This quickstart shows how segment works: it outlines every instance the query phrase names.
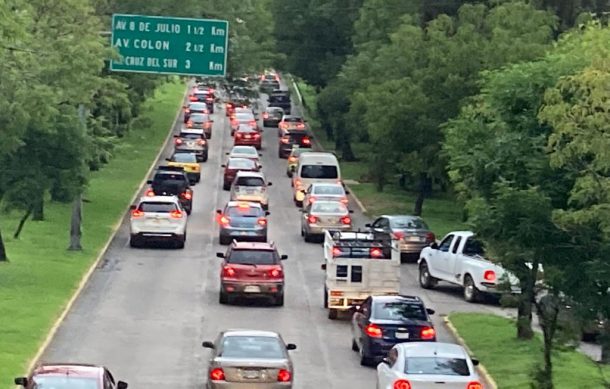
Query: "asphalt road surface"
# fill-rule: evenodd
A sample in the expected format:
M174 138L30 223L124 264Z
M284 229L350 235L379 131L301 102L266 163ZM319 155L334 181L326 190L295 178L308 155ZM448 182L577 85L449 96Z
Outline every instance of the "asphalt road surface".
M286 161L277 158L278 129L265 129L262 160L263 170L273 184L270 189L269 239L277 242L281 253L290 256L284 264L286 273L285 307L268 307L263 304L219 305L218 300L220 260L214 254L227 248L218 244L218 231L213 212L225 204L229 196L222 188L222 165L232 144L228 122L223 110L217 108L208 163L203 163L202 180L195 188L193 212L189 219L188 239L184 250L158 248L132 249L128 243L128 218L124 221L105 257L64 322L43 357L44 362L83 362L107 365L117 379L127 380L132 388L202 388L205 380L208 351L201 347L202 340L213 340L220 330L232 328L266 329L280 332L287 342L297 343L298 349L291 353L295 364L295 389L372 389L375 385L375 369L360 367L357 354L352 351L348 320L330 321L323 306L322 248L320 244L304 243L300 236L299 213L292 202L290 183L285 173ZM435 321L439 341L453 341L443 324L441 316L452 311L498 311L498 306L469 304L463 301L459 289L447 287L427 292L418 287L416 265L406 263L402 268L402 293L422 296L428 307L436 310ZM367 221L353 201L355 226L362 226ZM161 158L170 156L169 146ZM181 118L174 128L179 129Z

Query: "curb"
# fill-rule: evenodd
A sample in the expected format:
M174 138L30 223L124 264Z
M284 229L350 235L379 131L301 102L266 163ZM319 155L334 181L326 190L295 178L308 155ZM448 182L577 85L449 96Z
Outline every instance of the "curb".
M363 204L358 198L355 194L353 190L347 185L344 186L350 191L350 195L354 200L360 209L362 213L366 214L368 212L366 208ZM296 92L301 106L304 111L307 110L303 103L303 99L299 89L292 75L288 75L291 81L293 88ZM317 146L316 148L323 151L325 150L314 136L313 143Z
M443 319L447 327L451 333L456 339L459 344L467 350L469 354L473 354L472 352L464 340L459 334L457 330L446 315ZM480 364L477 367L481 376L489 383L492 389L497 389L498 387L496 382L491 376L487 370L484 365Z
M29 374L39 362L40 359L50 344L62 323L89 281L115 237L118 230L122 224L126 213L128 212L131 205L136 200L149 177L156 165L159 158L160 158L173 134L174 127L179 117L181 111L178 107L176 116L172 122L170 129L158 153L152 163L134 195L120 218L112 228L110 236L100 251L98 255L87 271L82 277L76 289L49 330L43 342L40 346L28 365L26 374ZM179 106L181 106L186 98L189 89L185 87L185 92Z

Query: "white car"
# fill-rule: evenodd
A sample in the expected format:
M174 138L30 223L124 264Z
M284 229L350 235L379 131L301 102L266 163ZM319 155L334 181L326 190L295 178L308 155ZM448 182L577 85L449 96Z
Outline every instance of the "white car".
M260 156L259 151L253 146L234 146L230 152L226 154L231 158L244 158L252 160L256 162L259 167L261 167L260 162Z
M264 175L259 172L239 171L236 175L231 187L230 198L231 201L243 201L260 203L264 210L268 210L269 206L269 201L268 186L272 186L272 182L267 182Z
M305 197L303 201L303 209L319 200L336 201L340 202L346 205L348 204L347 192L341 183L312 183L305 193Z
M187 213L182 207L179 200L176 196L152 196L148 197L142 197L137 204L131 206L130 225L130 247L139 247L148 241L172 241L177 248L184 248L186 238L187 222Z
M377 389L427 389L432 388L455 389L484 389L475 368L479 361L471 358L462 346L456 344L433 342L407 342L397 344L389 351L388 355L377 367Z

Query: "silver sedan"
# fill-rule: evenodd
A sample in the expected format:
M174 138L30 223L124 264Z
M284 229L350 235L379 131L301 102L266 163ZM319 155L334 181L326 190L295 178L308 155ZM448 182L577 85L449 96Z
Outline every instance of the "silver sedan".
M351 230L352 226L352 221L350 215L353 211L349 210L346 205L338 201L331 201L321 200L307 206L302 210L301 227L301 234L306 242L311 241L314 236L323 237L324 232L329 229L338 230Z
M297 349L294 344L286 344L279 334L271 331L245 330L228 330L221 333L215 342L204 341L202 346L212 350L209 362L208 373L207 389L287 389L292 388L294 375L293 364L287 351Z

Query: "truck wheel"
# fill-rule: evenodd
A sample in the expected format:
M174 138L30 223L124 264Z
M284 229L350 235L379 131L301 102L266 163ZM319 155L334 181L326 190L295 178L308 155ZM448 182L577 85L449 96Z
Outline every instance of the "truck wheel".
M229 300L227 293L226 293L221 290L219 293L219 303L225 305L223 304L228 304L228 300Z
M338 310L336 309L329 309L328 314L328 318L331 320L336 320L338 317Z
M323 299L324 303L324 307L325 309L328 308L328 295L326 287L324 289L324 295Z
M480 300L481 295L480 291L476 288L475 284L470 275L466 275L464 279L464 298L467 302L474 303Z
M275 305L281 307L284 305L284 295L282 292L282 294L276 297L275 300Z
M360 364L363 366L373 366L374 364L374 359L366 355L365 351L363 346L361 349L360 347Z
M426 262L422 262L419 267L419 282L421 287L425 289L430 289L434 287L437 283L437 279L436 279L430 275L429 270L429 269Z
M222 245L228 245L230 244L232 240L230 236L219 236L219 243Z

